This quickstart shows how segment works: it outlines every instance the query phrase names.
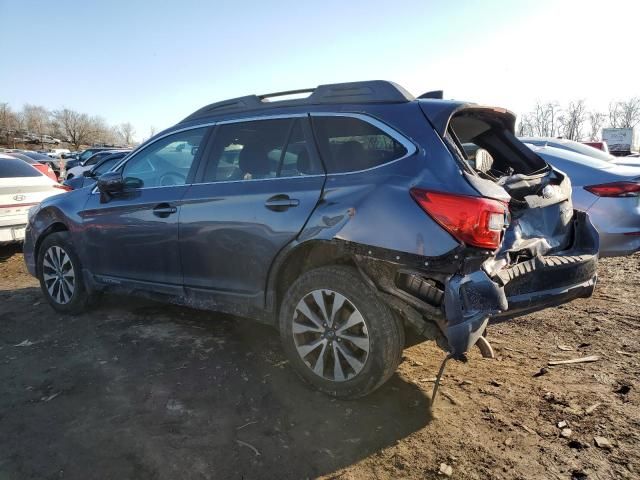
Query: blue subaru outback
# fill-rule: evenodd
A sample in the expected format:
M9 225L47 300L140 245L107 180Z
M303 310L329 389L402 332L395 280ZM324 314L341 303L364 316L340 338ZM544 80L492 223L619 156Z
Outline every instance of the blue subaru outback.
M598 236L585 213L572 209L569 177L547 164L514 136L515 115L504 109L442 99L432 93L416 98L391 81L369 81L319 86L314 89L233 99L207 105L144 143L91 185L46 200L30 211L24 250L28 270L39 279L44 296L57 312L75 314L85 310L94 294L103 291L139 294L195 307L249 317L278 327L289 362L302 377L323 392L344 398L366 395L389 379L400 361L408 329L435 341L459 360L476 344L489 357L492 351L486 336L487 324L592 295L597 276ZM491 168L481 168L485 156L491 156ZM468 143L475 145L473 158L465 153Z

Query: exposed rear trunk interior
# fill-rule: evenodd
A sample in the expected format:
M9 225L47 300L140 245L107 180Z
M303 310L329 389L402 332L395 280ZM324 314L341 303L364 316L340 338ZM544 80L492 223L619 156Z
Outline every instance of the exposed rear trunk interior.
M450 121L445 140L458 158L467 179L482 196L504 201L509 203L510 217L497 258L503 265L525 261L535 256L549 254L569 248L572 240L572 227L573 209L571 201L571 185L568 177L551 167L540 157L516 138L513 131L515 118L510 112L491 108L477 107L463 109L455 113Z

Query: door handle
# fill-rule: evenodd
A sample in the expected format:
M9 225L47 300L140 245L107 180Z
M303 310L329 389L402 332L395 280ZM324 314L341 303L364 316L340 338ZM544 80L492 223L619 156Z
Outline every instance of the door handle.
M274 196L273 196L266 200L265 205L266 208L276 211L284 211L291 207L295 207L299 205L299 199L291 199L288 195L284 194L279 194Z
M159 217L163 218L167 217L172 214L177 212L177 208L167 203L163 203L156 205L153 209L153 214Z

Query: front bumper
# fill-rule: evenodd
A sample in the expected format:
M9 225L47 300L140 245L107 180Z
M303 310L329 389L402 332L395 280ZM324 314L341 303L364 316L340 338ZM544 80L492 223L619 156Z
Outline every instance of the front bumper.
M580 297L589 297L593 292L597 280L598 234L584 212L576 211L574 215L574 239L570 249L547 256L538 256L526 261L514 264L495 272L488 273L482 269L466 274L456 274L448 280L445 291L446 335L452 355L460 359L477 342L489 322L511 318L561 304Z
M35 243L33 238L32 231L28 224L25 230L23 249L23 253L25 264L29 272L33 277L37 276L36 266L35 251Z
M0 227L0 244L6 244L18 242L22 242L24 237L25 225L23 224L14 225L4 226Z

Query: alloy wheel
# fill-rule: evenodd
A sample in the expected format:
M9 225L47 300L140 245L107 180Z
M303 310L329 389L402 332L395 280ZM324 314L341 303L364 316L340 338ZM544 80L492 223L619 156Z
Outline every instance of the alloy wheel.
M353 303L340 293L327 289L318 289L309 293L300 300L295 309L292 328L295 346L301 359L315 374L327 380L341 382L351 379L360 373L366 364L370 348L370 341L366 321Z
M71 260L67 252L62 248L58 246L52 246L46 252L43 258L42 272L45 285L50 296L57 304L67 304L71 299L74 293L76 285L74 268Z

